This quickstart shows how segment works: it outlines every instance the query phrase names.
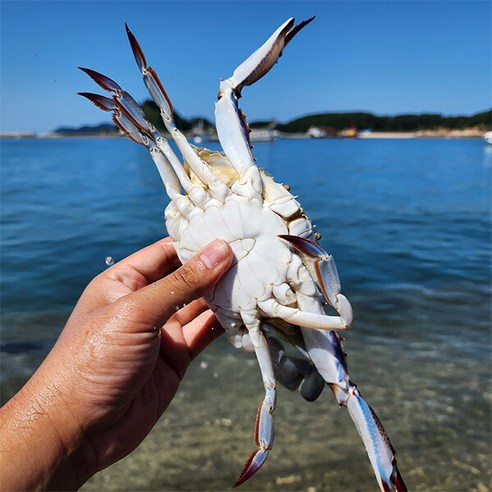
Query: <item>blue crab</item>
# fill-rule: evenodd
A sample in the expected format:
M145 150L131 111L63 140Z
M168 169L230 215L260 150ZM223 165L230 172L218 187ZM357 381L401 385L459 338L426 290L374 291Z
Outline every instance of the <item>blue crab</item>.
M99 86L113 94L111 98L91 93L80 93L101 109L112 112L114 122L131 139L147 148L159 171L170 200L165 212L166 226L181 260L185 263L212 239L221 238L229 242L236 256L233 266L206 299L234 346L255 353L260 367L265 393L257 414L255 434L257 449L252 453L235 485L241 485L263 465L273 445L273 413L276 403L276 379L295 387L310 373L318 378L306 399L314 399L319 392L319 380L330 387L340 405L347 408L364 443L381 491L407 490L396 463L394 450L378 418L350 379L338 332L349 329L353 318L351 304L341 292L341 285L333 257L319 245L310 220L295 197L286 188L257 166L253 157L247 121L237 105L243 88L262 78L274 65L291 39L314 18L295 24L293 18L284 22L261 47L235 69L231 78L221 80L215 111L217 133L224 152L192 147L174 122L172 104L155 71L148 65L142 49L127 26L127 32L134 55L147 89L160 110L164 125L183 157L183 164L162 134L149 122L135 100L112 79L90 69L82 68ZM274 336L292 343L309 362L303 368L282 352L282 346L272 340ZM290 361L291 376L281 376ZM331 305L337 313L328 314L327 305Z

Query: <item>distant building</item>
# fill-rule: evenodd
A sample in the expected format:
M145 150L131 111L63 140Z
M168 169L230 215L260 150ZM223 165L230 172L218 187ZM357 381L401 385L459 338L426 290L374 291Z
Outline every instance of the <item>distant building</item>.
M339 137L352 138L358 136L358 129L354 127L350 127L340 130L338 128L329 126L311 126L306 133L308 137L315 138L324 138Z

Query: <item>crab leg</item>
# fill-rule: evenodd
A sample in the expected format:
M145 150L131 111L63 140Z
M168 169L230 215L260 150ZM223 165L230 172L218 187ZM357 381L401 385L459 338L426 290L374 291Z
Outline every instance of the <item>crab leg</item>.
M280 26L267 41L240 65L236 68L231 78L221 81L220 86L218 100L215 111L216 125L218 135L222 148L240 176L243 176L250 167L255 166L251 150L251 144L249 138L249 129L245 119L238 106L238 100L241 96L242 88L252 84L265 75L273 66L281 55L284 48L297 32L314 19L314 17L294 26L294 18L290 19Z
M141 72L145 84L152 98L159 108L161 113L162 119L166 128L171 135L186 162L201 181L209 187L210 193L213 197L223 201L228 194L228 190L225 184L215 176L208 166L202 161L180 130L176 126L173 116L173 109L172 104L157 74L152 67L148 66L144 53L135 37L126 24L125 25L130 44L137 64Z
M340 390L338 386L331 387L340 404L346 405L350 415L363 441L380 488L384 492L391 491L402 492L408 490L398 469L394 450L388 437L379 419L374 411L361 396L356 386L350 383L347 398L347 393ZM339 399L339 393L343 394L343 400Z
M321 330L346 330L350 328L352 318L347 316L347 320L340 316L330 316L325 314L319 313L306 312L299 309L283 305L273 299L258 302L258 306L267 317L279 318L291 324ZM349 310L344 303L344 309L348 314Z
M101 87L106 90L113 92L114 96L112 100L96 94L86 93L78 93L90 100L99 108L106 111L113 111L115 122L119 128L137 143L146 145L150 152L150 147L144 143L140 137L136 137L137 132L151 139L163 154L172 167L185 191L189 194L192 184L179 160L167 141L146 118L144 113L133 98L114 81L108 77L90 69L78 67L87 74ZM113 106L104 101L114 101ZM121 114L125 116L124 120Z
M313 268L320 287L325 298L340 314L340 318L344 324L348 327L352 324L353 317L352 308L347 298L340 292L341 286L335 263L333 257L326 252L318 243L303 237L288 235L279 235L279 237L289 242L299 251L313 260Z
M253 342L256 354L259 364L265 389L265 396L259 407L256 420L255 433L255 440L257 448L249 457L241 474L233 486L239 486L256 473L266 461L269 452L272 447L274 435L273 416L276 400L276 384L268 344L263 334L258 332L259 337L256 344Z
M308 354L318 371L331 388L336 397L339 404L346 407L363 441L378 483L383 492L395 491L399 492L407 490L397 466L394 450L384 429L379 419L375 413L362 397L356 386L350 381L340 340L335 332L306 329L302 328L303 337ZM341 313L347 313L350 305L344 296L340 295L340 283L333 258L316 243L307 239L294 236L283 235L279 237L288 241L302 253L313 259L314 269L322 291L327 301L331 304ZM303 311L310 311L322 308L310 304L310 300L305 296L298 296L299 307Z
M289 242L297 249L312 259L312 266L306 264L306 268L310 267L317 278L321 289L326 299L338 312L340 316L331 316L321 312L316 312L311 309L302 309L300 306L296 308L284 305L272 298L258 302L258 306L267 317L279 318L292 324L308 328L323 330L346 330L350 328L353 320L352 308L347 298L340 293L340 283L333 258L316 243L306 238L288 235L279 235L278 237ZM300 292L296 292L297 299L304 295Z
M345 362L345 358L339 338L334 332L305 329L301 329L308 354L318 371L334 393L339 405L347 407L350 416L364 444L376 478L381 491L386 492L393 491L402 492L407 490L398 468L393 447L379 419L373 410L362 397L356 386L350 381Z
M82 92L78 94L88 99L101 109L105 111L113 111L113 122L132 140L137 143L147 147L155 163L165 187L168 195L172 200L176 200L182 196L180 192L180 184L174 170L167 159L156 146L155 141L147 134L142 132L141 127L137 126L132 119L128 118L120 109L117 103L112 99L97 94Z

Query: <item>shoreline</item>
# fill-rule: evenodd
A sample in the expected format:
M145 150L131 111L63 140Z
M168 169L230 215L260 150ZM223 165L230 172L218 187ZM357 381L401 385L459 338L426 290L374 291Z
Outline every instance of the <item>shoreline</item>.
M456 130L443 129L435 130L424 130L412 132L362 132L352 137L337 136L313 138L304 133L281 133L278 138L291 139L344 139L348 138L355 139L403 139L426 138L466 138L483 139L486 132L471 128L472 129ZM5 139L57 139L80 138L127 138L123 135L103 133L81 133L67 134L52 132L42 132L38 133L32 132L5 132L0 134L0 140Z
M483 138L486 132L480 131L474 128L459 130L440 129L438 130L423 130L412 132L371 132L365 133L363 132L358 135L358 138L437 138Z

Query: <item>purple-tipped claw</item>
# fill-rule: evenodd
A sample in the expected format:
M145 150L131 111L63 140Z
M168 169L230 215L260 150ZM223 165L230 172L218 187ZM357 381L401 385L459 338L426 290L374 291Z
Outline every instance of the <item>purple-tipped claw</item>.
M287 45L298 32L308 24L315 19L316 16L314 16L310 18L301 22L297 25L292 27L287 33L285 36L285 45Z
M127 35L137 64L142 74L145 84L155 103L170 116L173 114L173 107L171 101L164 88L157 74L153 68L147 65L146 59L142 49L136 38L129 28L127 24L125 24Z
M244 469L237 481L234 484L234 488L244 483L256 473L266 461L268 455L269 449L259 449L252 453L245 465Z
M407 488L399 471L396 464L396 460L394 460L394 473L392 477L391 478L392 483L394 486L394 490L397 492L407 492Z
M108 91L117 92L122 90L120 86L113 80L108 77L93 70L87 68L79 67L79 69L89 75L99 86Z
M84 92L79 92L78 94L86 98L99 108L104 111L113 111L118 109L116 103L111 99L101 95L92 93Z
M142 72L147 66L146 58L137 40L131 31L126 23L125 24L126 32L137 64Z
M296 249L312 258L320 258L328 255L328 253L317 243L308 239L299 236L287 235L282 234L277 236L287 241L293 245Z
M255 429L255 440L257 448L249 457L241 474L237 481L235 482L234 487L238 486L245 482L257 472L265 462L269 452L272 447L274 438L273 419L272 414L275 408L276 392L275 387L267 387L265 390L265 397L261 403L258 410Z

